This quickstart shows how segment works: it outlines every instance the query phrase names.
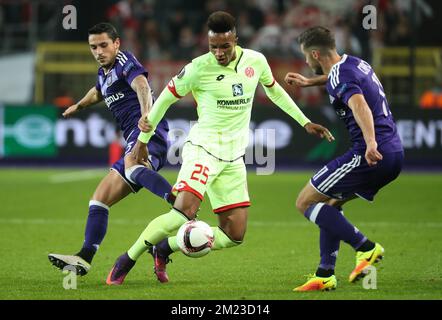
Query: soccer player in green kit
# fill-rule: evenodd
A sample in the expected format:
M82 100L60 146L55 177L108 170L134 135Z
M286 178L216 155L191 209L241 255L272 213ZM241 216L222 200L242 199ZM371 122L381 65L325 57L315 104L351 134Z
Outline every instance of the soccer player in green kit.
M214 240L212 251L236 246L242 243L246 230L248 211L250 201L247 189L246 169L243 157L248 143L250 118L254 94L259 82L263 85L266 95L278 106L304 127L307 132L330 141L335 140L328 130L320 125L312 123L301 111L286 92L275 80L266 59L261 53L238 46L234 18L228 13L219 11L211 14L208 19L209 52L195 59L184 67L168 84L156 101L145 122L140 120L139 126L152 131L140 134L132 152L135 161L141 162L147 158L146 144L152 136L157 125L171 105L191 91L197 103L198 122L193 126L187 138L182 154L183 162L173 191L178 194L173 208L168 212L152 220L132 247L118 258L107 278L106 283L110 285L118 285L123 283L125 277L143 252L148 251L154 256L154 270L159 282L168 282L166 267L171 253L179 250L174 236L167 238L185 222L194 219L206 192L219 219L219 226L214 228Z

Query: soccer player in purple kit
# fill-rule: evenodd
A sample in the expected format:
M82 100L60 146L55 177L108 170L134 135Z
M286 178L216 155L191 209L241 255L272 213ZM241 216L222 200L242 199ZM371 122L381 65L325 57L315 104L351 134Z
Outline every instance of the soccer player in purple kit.
M142 163L137 163L129 155L137 139L141 129L146 132L149 130L144 121L140 121L142 116L146 118L155 98L148 82L148 73L145 69L130 52L120 50L120 39L115 28L110 23L100 23L90 28L88 40L91 52L99 64L98 75L96 84L78 103L71 106L63 113L63 117L68 117L85 108L104 100L123 133L126 142L125 155L114 164L109 172L98 185L89 203L89 212L85 229L85 239L81 250L74 255L49 254L48 258L53 265L61 269L67 266L73 266L79 275L86 275L91 267L91 262L106 234L108 222L108 215L110 207L132 193L136 193L143 187L172 204L175 198L171 193L172 186L156 171L161 169L166 161L168 145L168 125L165 119L161 121L147 147L149 151L148 159L142 159Z
M334 270L341 240L351 245L356 250L356 266L349 276L349 281L353 282L365 276L371 265L381 260L384 254L384 248L378 243L372 242L344 217L342 210L344 203L357 197L371 201L380 189L395 179L401 171L404 157L404 151L382 86L370 65L359 58L345 54L341 55L337 53L333 34L328 29L321 27L314 27L305 31L299 36L298 41L308 64L319 77L307 78L295 73L288 73L285 79L287 83L305 86L326 84L331 103L337 114L345 123L351 137L352 147L344 154L328 163L311 178L297 198L296 207L304 216L320 228L320 263L316 273L309 277L306 283L294 289L294 291L311 291L336 289L337 283Z

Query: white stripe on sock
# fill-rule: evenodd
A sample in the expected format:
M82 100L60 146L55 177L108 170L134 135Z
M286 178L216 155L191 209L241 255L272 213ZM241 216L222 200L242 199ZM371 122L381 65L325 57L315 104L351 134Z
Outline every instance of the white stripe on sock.
M323 207L324 203L318 203L314 208L309 218L310 221L314 223L315 223L317 216L322 207Z
M103 208L108 210L111 208L105 204L99 201L95 200L90 200L89 203L89 207L93 205L102 207Z
M142 165L135 165L129 168L125 169L125 175L128 180L132 183L134 184L138 184L131 178L131 175L136 169L142 167L140 168L144 168L144 166Z

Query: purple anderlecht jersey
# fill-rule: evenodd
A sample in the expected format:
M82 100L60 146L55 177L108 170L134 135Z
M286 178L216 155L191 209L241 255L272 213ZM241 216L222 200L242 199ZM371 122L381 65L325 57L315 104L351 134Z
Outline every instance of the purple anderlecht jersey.
M115 63L106 75L101 66L98 71L98 76L96 84L96 89L100 91L108 108L112 113L123 133L125 140L127 140L132 131L138 127L138 121L141 116L141 112L137 94L130 85L134 78L140 75L144 75L148 78L148 72L129 51L119 51L117 55ZM167 121L163 120L158 124L155 135L167 142L168 126ZM151 92L154 100L153 92Z
M353 149L363 154L366 150L366 146L361 129L357 123L351 110L348 106L348 101L352 95L357 94L363 95L373 115L375 133L378 149L382 153L389 153L403 151L403 147L391 112L382 85L370 65L366 62L356 57L344 54L340 62L334 65L329 73L326 87L330 97L330 101L337 114L345 123L350 134L353 145Z

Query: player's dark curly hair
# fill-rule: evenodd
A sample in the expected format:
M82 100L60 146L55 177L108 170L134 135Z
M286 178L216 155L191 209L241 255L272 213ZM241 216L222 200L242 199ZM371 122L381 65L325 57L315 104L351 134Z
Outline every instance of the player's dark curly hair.
M107 33L110 39L111 38L113 42L114 41L119 37L118 33L116 29L112 24L106 22L102 22L95 25L88 30L88 35L95 34Z
M315 26L306 30L299 35L298 39L298 43L303 46L307 49L314 47L325 49L334 49L336 48L334 36L330 30L324 27L319 26Z
M233 16L226 12L222 11L216 11L209 16L207 22L208 29L214 32L215 33L223 33L231 31L236 34L235 23L235 19Z

